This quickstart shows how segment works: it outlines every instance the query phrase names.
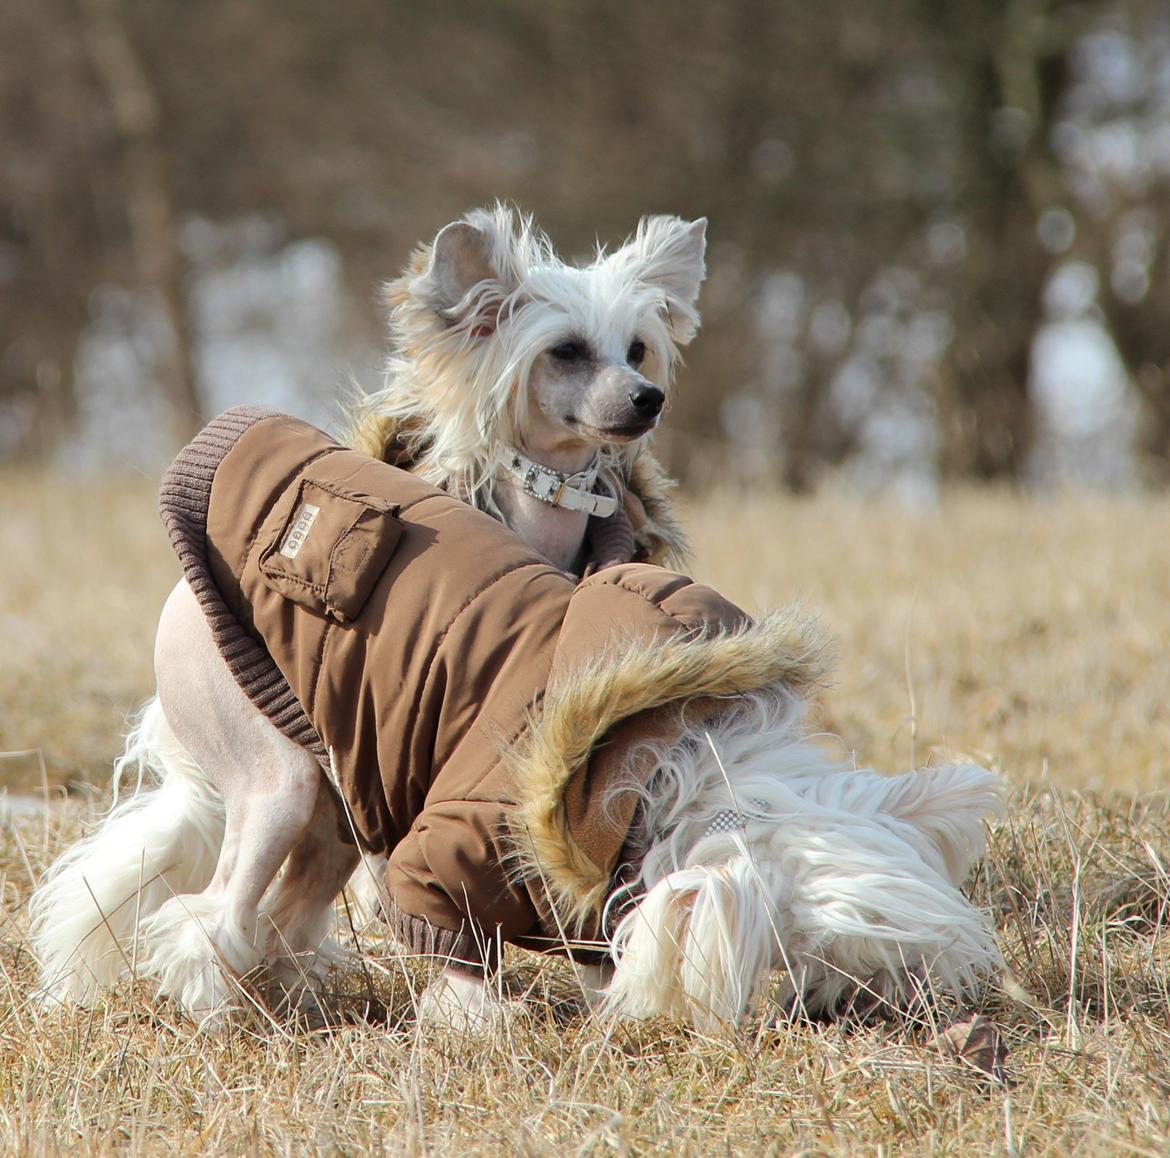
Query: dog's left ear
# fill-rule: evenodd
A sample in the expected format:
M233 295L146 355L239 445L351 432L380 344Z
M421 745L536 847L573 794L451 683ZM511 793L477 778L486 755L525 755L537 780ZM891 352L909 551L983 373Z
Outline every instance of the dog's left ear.
M467 293L480 282L494 279L495 273L490 260L490 243L484 233L467 222L459 221L445 226L438 234L433 244L431 264L427 275L441 305L448 310L454 309Z
M514 246L515 225L511 212L498 206L494 211L479 210L468 215L468 219L454 222L440 230L430 248L429 258L424 269L411 286L412 292L423 299L450 325L468 324L473 336L482 337L494 332L501 303L511 290L514 279L508 258Z
M448 323L454 325L464 320L464 315L471 310L482 314L484 304L469 296L481 283L490 287L495 280L495 272L492 266L490 241L482 231L465 221L458 221L445 226L435 238L428 267L414 288ZM495 310L488 305L490 315L476 321L476 328L490 332L494 327Z
M659 287L664 293L668 325L676 345L685 345L693 339L699 327L699 315L695 307L706 272L705 260L707 219L703 217L690 222L674 216L657 215L644 217L640 222L634 238L609 258L616 265L627 265L638 280Z

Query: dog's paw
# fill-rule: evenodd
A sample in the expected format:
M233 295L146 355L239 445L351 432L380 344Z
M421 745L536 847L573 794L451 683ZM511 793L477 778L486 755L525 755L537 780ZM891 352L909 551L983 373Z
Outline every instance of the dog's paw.
M430 984L419 999L417 1014L419 1025L430 1028L446 1028L471 1033L486 1033L510 1024L526 1015L524 1002L506 999L481 979L456 972L445 972Z
M221 900L204 895L178 895L141 922L138 975L156 980L160 994L175 999L204 1032L220 1032L230 1024L234 1013L249 1004L244 983L256 975L263 957L251 940L223 919Z

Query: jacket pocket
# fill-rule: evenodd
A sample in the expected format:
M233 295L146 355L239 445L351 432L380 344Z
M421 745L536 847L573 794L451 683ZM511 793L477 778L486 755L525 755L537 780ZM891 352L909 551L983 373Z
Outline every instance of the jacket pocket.
M321 480L303 479L296 491L290 511L278 520L278 529L260 555L259 566L267 584L286 598L344 624L358 617L390 559L403 530L397 516L398 506L373 496L355 492Z

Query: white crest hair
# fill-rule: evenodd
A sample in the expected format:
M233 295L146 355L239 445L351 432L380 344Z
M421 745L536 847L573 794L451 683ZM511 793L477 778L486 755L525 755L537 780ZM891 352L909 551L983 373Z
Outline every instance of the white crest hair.
M650 845L631 892L642 897L621 916L612 939L618 967L606 998L611 1008L633 1016L689 1016L700 1028L737 1020L755 1003L771 970L785 970L780 1000L814 1011L832 1011L844 996L860 988L880 999L896 999L912 988L915 973L948 992L963 993L1001 962L988 922L957 888L985 847L984 819L1000 807L996 777L982 768L954 764L891 777L830 762L818 748L800 738L801 704L794 696L752 696L708 733L693 731L663 755L657 774L641 795L641 837ZM743 824L728 831L709 831L714 820L731 809Z
M482 507L491 507L488 485L526 425L527 386L538 355L572 335L612 338L626 346L636 335L645 343L648 357L642 373L666 392L683 347L694 337L700 321L695 305L705 270L703 260L705 219L690 223L670 216L643 217L633 238L610 255L599 246L595 260L583 269L563 263L529 216L498 204L468 213L462 221L482 235L486 274L456 300L448 300L435 256L446 229L432 243L417 250L406 273L387 287L391 349L382 388L362 400L359 413L387 419L406 439L415 469L423 478ZM603 465L626 475L639 446L606 447Z

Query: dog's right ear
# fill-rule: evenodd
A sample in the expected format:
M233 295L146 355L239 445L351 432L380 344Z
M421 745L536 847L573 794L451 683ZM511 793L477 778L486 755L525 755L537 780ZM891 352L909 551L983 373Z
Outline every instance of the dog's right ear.
M645 284L655 286L660 290L669 330L673 341L679 345L687 345L694 337L699 327L699 315L696 306L700 288L706 274L705 258L707 219L703 218L688 222L676 216L655 215L645 217L640 221L635 236L606 260L610 266L627 272Z
M466 221L458 221L447 225L438 233L431 247L429 261L423 273L415 279L411 289L451 326L466 325L473 337L485 337L494 332L501 304L508 291L494 258L496 240L486 231Z

